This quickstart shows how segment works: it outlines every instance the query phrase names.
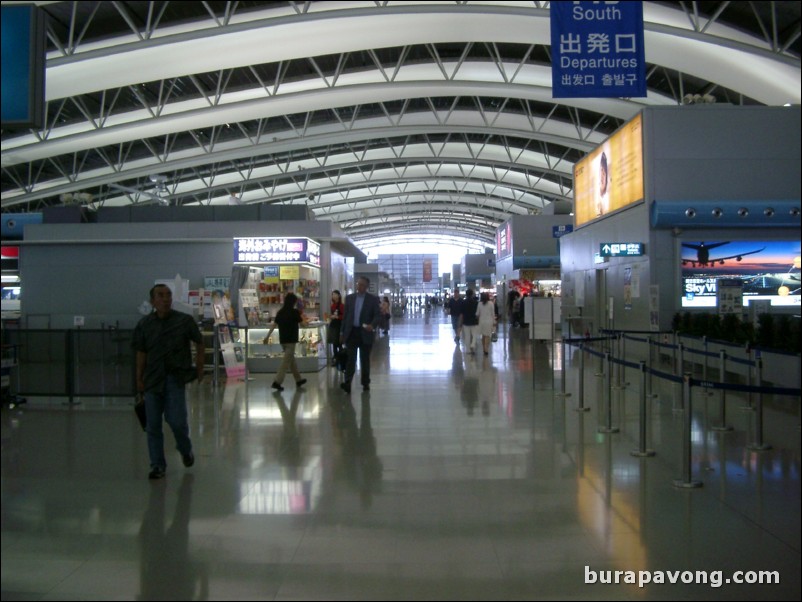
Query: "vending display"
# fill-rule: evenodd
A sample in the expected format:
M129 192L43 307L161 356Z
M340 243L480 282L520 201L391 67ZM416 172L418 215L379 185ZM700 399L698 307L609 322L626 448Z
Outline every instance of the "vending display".
M272 320L283 305L288 294L293 292L298 299L296 307L304 316L305 324L301 327L295 353L300 371L315 371L325 366L326 358L325 323L321 321L320 286L320 268L308 265L279 264L260 266L260 278L252 284L252 295L241 295L244 304L246 298L251 300L248 314L247 357L249 370L256 372L268 372L277 370L283 354L277 328L266 341Z

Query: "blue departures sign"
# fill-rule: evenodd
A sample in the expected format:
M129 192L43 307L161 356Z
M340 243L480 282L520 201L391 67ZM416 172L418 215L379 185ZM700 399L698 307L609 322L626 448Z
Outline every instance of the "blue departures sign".
M553 98L590 97L643 97L647 95L643 25L643 7L640 1L614 2L592 2L583 1L579 2L550 2Z

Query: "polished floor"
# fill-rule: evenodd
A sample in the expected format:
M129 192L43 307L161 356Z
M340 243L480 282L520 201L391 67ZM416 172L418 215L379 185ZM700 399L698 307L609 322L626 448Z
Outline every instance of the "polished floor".
M681 442L682 414L676 411L676 384L655 382L656 398L648 398L648 444L657 455L640 459L629 453L638 446L639 383L615 391L611 415L619 433L598 432L608 421L595 361L586 362L584 412L577 412L578 352L566 357L567 400L560 396L560 346L527 341L522 330L502 331L489 356L468 354L454 343L449 320L437 312L395 320L390 335L374 345L372 390L363 393L356 380L350 397L339 389L340 374L331 367L310 376L306 388L296 391L289 377L283 394L271 393L272 375L261 374L214 389L209 381L189 387L191 430L197 462L186 470L173 450L165 480L149 482L145 436L135 421L129 400L86 399L72 408L57 400L33 399L20 408L2 410L2 600L46 600L372 600L705 599L800 600L800 400L770 404L766 411L765 438L774 448L760 452L748 451L755 413L742 411L737 396L727 397L733 432L713 432L715 402L699 397L693 417L691 475L704 485L697 489L676 488L672 482L682 477Z

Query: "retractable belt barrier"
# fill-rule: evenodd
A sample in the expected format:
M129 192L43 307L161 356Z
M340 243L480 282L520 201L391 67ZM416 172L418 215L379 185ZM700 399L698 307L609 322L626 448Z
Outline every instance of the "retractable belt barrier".
M678 409L684 413L682 452L683 461L682 478L674 480L675 487L688 488L702 487L702 483L691 479L691 392L693 387L700 387L709 391L717 390L721 392L720 409L720 425L711 428L721 431L732 430L725 422L726 391L733 391L758 395L754 442L746 447L756 452L772 448L763 442L763 429L762 402L764 394L801 397L801 388L762 386L762 360L758 358L753 360L730 357L723 348L718 353L685 347L682 343L661 343L650 338L641 339L628 335L647 331L602 331L613 334L606 336L563 339L563 345L578 345L580 352L579 364L578 411L586 411L590 408L584 406L584 358L586 353L601 358L603 371L598 375L604 376L606 397L602 405L606 418L606 425L597 429L601 433L614 433L620 430L612 425L611 373L613 365L638 370L641 375L640 447L630 453L640 457L651 457L656 453L647 448L646 435L646 376L654 376L672 383L682 385L682 407ZM652 347L679 350L679 366L675 363L675 372L681 372L684 367L684 353L693 353L705 357L703 379L694 379L690 373L678 374L655 369L643 361L637 363L614 357L609 351L600 351L590 348L587 344L602 341L606 342L627 339L647 343L649 347L649 359L651 364ZM725 382L727 360L750 367L748 372L750 384L745 385ZM716 382L707 378L707 361L708 357L720 357L720 381ZM563 352L562 398L571 396L565 392L565 352ZM752 368L757 368L758 385L751 385ZM706 348L710 342L703 338L703 343ZM647 332L652 335L669 333ZM651 379L648 387L651 392Z

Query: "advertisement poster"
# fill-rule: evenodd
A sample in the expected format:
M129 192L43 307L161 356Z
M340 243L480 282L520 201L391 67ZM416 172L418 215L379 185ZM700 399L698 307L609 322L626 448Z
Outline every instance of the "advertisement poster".
M752 300L768 300L772 306L800 306L800 241L685 241L681 243L682 307L716 307L721 281L728 279L739 279L743 281L743 305L748 306Z
M239 333L239 329L225 324L218 325L218 338L226 370L227 377L233 379L244 379L246 372L245 358L243 346Z
M624 310L632 310L632 268L630 267L625 268L624 291Z
M496 245L497 257L499 260L507 257L512 254L512 245L511 224L508 220L498 228L496 232Z
M577 227L643 199L644 195L642 138L642 116L638 115L620 129L601 145L576 164L574 169L575 223Z
M719 315L734 315L741 316L743 309L743 280L732 278L721 279L717 284L718 302Z
M659 331L659 285L650 285L649 298L650 326L650 331Z
M259 299L257 291L252 289L239 289L240 301L245 318L249 327L257 327L260 325L259 312Z

